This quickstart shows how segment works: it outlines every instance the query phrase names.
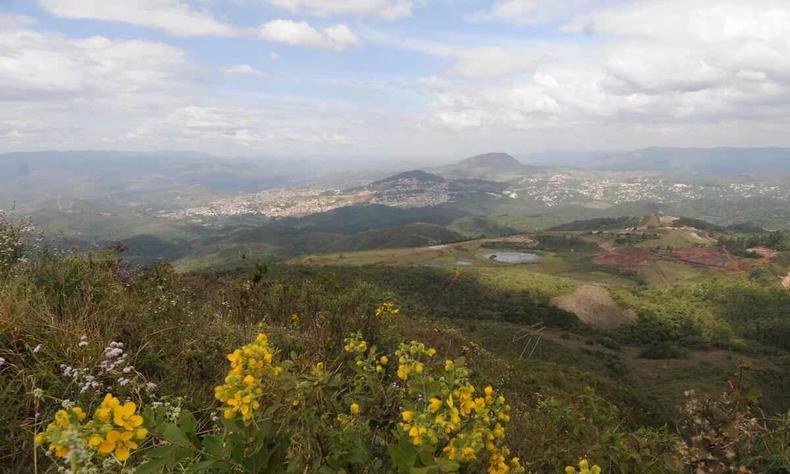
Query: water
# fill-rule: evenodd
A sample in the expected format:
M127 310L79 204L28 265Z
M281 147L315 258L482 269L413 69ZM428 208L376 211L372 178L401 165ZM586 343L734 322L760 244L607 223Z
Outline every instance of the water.
M542 258L538 255L533 253L519 252L494 252L492 253L484 254L484 257L498 262L514 264L523 263L533 263L538 261Z

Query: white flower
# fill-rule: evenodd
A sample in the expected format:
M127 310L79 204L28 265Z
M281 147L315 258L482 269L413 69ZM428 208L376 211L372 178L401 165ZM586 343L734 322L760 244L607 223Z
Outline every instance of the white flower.
M6 362L5 358L1 357L0 358L0 367L2 367Z
M38 353L43 345L39 344L33 348L32 352L34 353Z

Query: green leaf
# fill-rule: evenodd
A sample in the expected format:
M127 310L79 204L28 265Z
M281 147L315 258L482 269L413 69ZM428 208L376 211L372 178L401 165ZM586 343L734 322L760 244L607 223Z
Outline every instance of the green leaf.
M401 437L397 445L390 445L388 448L392 461L400 469L406 468L407 469L413 467L417 458L417 453L410 442Z
M182 409L181 413L178 420L178 424L181 429L186 435L191 436L195 435L197 428L197 422L195 418L191 412Z
M459 472L460 466L457 462L442 458L435 458L436 461L439 468L439 472L446 473L454 473Z
M162 435L166 440L177 446L182 447L188 447L192 446L192 443L185 433L178 427L174 424L170 423L166 423L164 427Z
M135 472L139 474L158 474L166 471L166 467L171 461L171 459L164 457L160 457L162 458L149 459L144 462L135 468Z
M223 447L223 443L221 437L216 435L206 435L202 441L203 449L212 456L219 458L225 458L225 453Z
M173 457L174 454L173 447L169 446L156 446L145 451L145 457L155 459L162 458Z
M436 466L436 461L433 455L433 451L425 449L420 451L419 451L418 455L421 463L424 466L432 467L430 466Z
M215 468L219 461L215 460L208 460L202 461L191 465L184 471L187 473L197 473L206 471L210 469Z

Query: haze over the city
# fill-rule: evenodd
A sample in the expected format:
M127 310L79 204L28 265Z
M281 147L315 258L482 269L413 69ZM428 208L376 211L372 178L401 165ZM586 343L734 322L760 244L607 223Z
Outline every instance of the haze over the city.
M790 3L783 0L339 0L36 0L0 0L0 152L43 150L191 150L227 155L254 155L453 159L496 149L522 154L549 149L620 150L654 146L789 146L790 90Z

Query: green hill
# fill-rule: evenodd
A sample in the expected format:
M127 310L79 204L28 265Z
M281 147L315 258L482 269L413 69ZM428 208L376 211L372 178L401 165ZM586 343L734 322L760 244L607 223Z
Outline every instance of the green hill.
M505 266L482 259L480 269L418 267L407 264L350 266L255 266L246 271L177 275L167 263L145 268L130 267L117 252L67 253L40 251L22 226L0 222L0 465L2 472L54 472L67 469L77 472L263 472L432 472L484 472L505 462L509 472L558 472L586 457L605 472L682 474L713 462L757 472L779 472L790 462L785 443L790 421L780 415L789 408L787 290L723 275L700 284L633 289L597 287L596 293L638 314L635 323L613 329L591 326L551 303L558 294L573 298L579 286L570 278L540 275L527 266ZM261 229L246 229L233 236L238 244L260 238ZM411 224L410 232L446 232L431 224ZM727 440L728 452L712 448L709 439ZM469 252L470 242L457 243L458 252ZM455 245L429 250L450 253Z

